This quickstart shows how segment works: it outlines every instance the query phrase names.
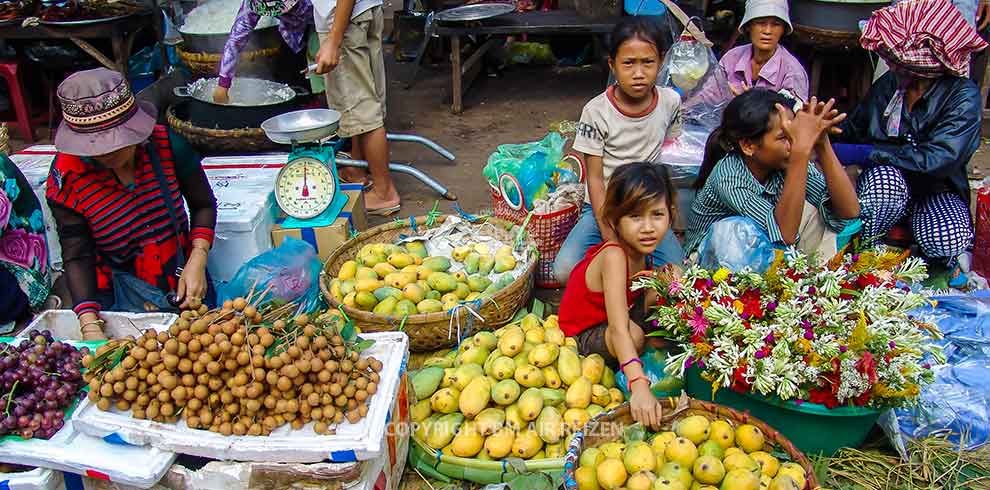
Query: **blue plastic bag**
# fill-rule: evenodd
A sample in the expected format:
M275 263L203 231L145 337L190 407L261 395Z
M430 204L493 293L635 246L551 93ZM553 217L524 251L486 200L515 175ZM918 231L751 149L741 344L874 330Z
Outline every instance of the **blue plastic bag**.
M915 312L919 318L937 325L945 337L939 342L946 357L946 364L933 366L936 381L922 389L917 406L887 411L879 421L895 448L906 457L907 439L921 438L938 431L951 430L950 440L968 449L973 449L982 444L990 443L990 291L982 290L965 295L939 296L930 298L937 301L937 306Z
M270 287L269 293L264 297L264 301L275 300L299 303L302 312L316 311L324 306L319 287L319 277L322 266L314 248L309 243L289 237L280 246L257 256L242 266L231 280L221 289L221 301L247 296L253 290L257 295Z
M762 273L773 263L776 248L767 235L756 222L749 218L738 216L733 216L714 223L698 248L698 262L700 266L712 270L722 267L734 272L740 271L747 267L755 272Z
M553 185L570 181L577 181L577 176L572 172L559 166L563 155L565 139L559 132L550 132L541 141L522 144L501 144L489 158L487 164L483 170L483 174L491 186L498 189L511 204L524 204L527 209L532 209L533 202L547 194ZM559 174L564 176L555 180L553 174Z

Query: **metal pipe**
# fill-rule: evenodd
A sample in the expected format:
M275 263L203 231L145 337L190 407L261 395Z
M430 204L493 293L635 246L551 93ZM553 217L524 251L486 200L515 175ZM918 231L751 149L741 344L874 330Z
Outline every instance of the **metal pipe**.
M410 175L426 185L446 199L456 201L458 197L451 191L427 174L414 167L407 164L390 162L388 166L390 171ZM351 159L337 158L336 161L339 165L368 169L368 162L363 160L355 160Z
M386 138L390 141L418 143L428 147L447 159L453 162L456 158L455 155L451 152L437 143L429 139L422 136L409 134L398 134L388 133Z

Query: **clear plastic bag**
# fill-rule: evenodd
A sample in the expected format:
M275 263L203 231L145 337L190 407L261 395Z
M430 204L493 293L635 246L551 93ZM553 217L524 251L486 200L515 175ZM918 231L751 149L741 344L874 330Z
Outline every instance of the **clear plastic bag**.
M930 298L937 302L936 306L915 312L920 319L937 324L944 337L940 342L947 364L934 366L935 381L922 389L916 406L886 411L879 422L893 445L903 457L907 456L908 439L921 438L940 431L951 431L950 440L969 450L990 442L990 291L982 290L965 295L939 296Z
M714 223L700 245L698 251L698 264L704 268L713 270L723 267L732 271L740 271L746 268L759 273L764 272L774 260L775 247L767 235L756 222L749 218L740 216L733 216Z
M324 305L319 287L319 276L321 269L321 263L314 248L306 242L289 237L278 247L255 257L242 266L228 284L222 288L220 296L222 301L239 297L247 297L253 290L256 295L268 289L268 294L263 297L263 301L276 300L298 303L303 312L315 311Z

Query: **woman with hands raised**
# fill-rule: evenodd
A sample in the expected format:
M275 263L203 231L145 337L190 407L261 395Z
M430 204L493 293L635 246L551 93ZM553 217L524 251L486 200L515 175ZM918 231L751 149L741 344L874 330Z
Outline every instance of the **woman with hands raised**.
M796 101L767 89L752 89L735 98L725 109L721 125L709 137L703 164L695 185L698 194L691 211L687 251L695 253L719 220L741 219L761 233L775 246L794 245L824 262L836 254L836 233L845 228L845 220L859 217L859 205L854 188L829 144L829 135L846 116L833 109L834 101L822 102L814 97L794 112ZM820 169L811 160L817 153ZM728 246L732 250L732 244L719 243L719 248Z

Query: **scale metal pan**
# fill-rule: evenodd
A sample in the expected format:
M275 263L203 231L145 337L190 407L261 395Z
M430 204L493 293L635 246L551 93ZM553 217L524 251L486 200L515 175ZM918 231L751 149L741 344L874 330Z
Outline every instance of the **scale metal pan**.
M330 109L309 109L286 113L269 118L262 123L261 127L271 141L281 144L295 144L317 142L335 135L338 128L341 115L338 111Z

